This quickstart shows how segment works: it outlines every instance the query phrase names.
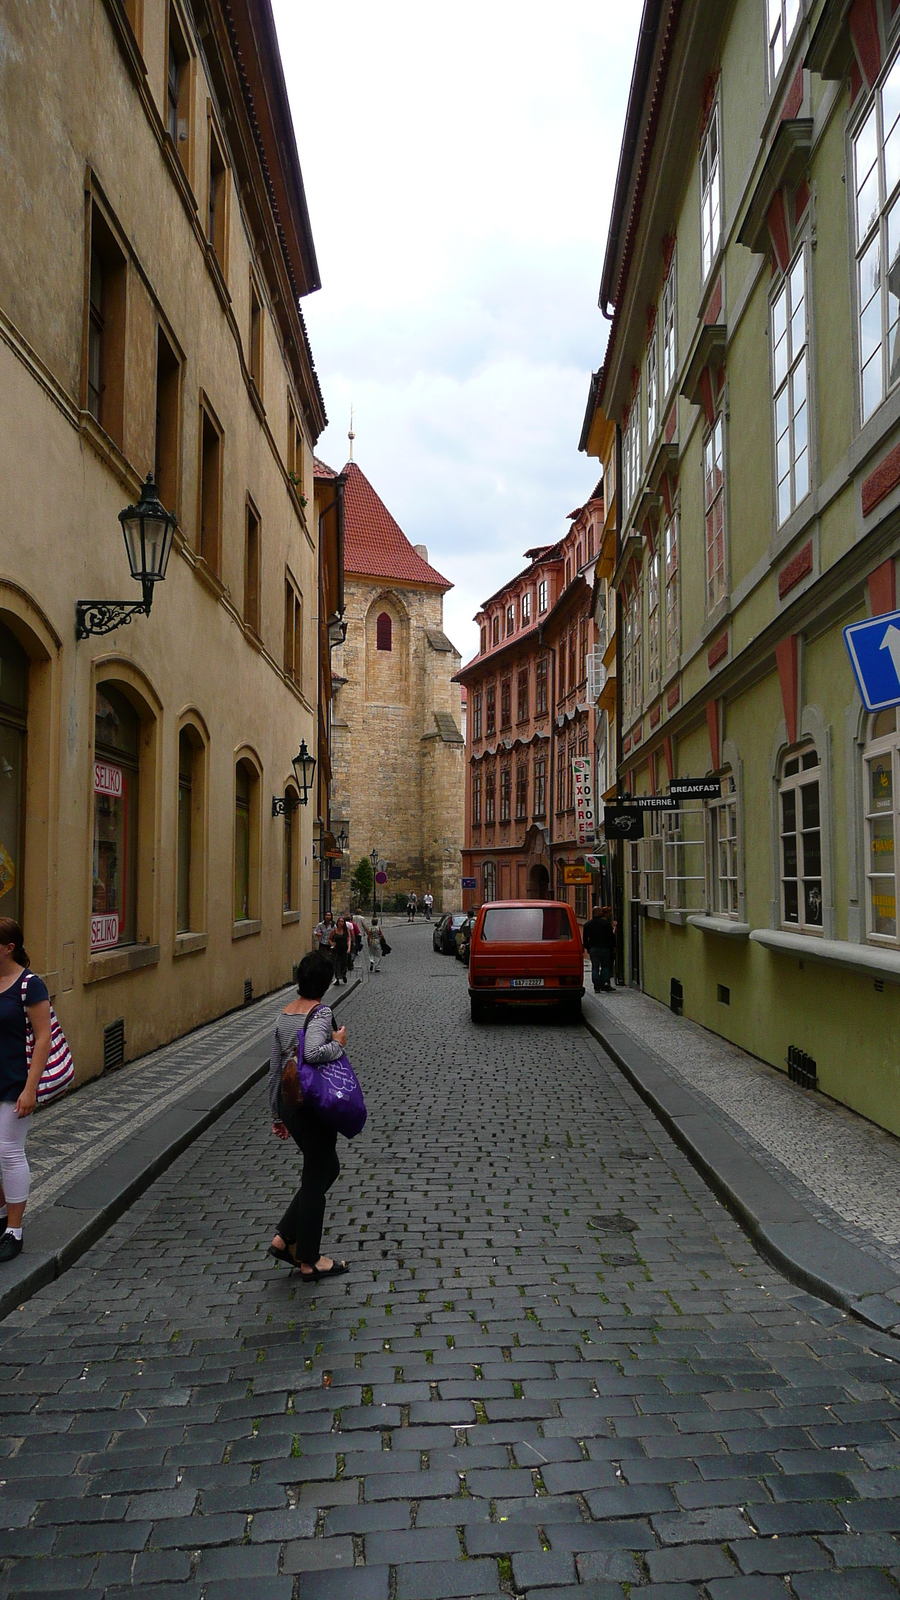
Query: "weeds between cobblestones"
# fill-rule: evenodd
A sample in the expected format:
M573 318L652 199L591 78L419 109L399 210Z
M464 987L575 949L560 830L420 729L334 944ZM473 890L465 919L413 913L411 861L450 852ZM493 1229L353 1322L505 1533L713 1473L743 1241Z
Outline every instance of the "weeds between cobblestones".
M587 1033L539 1019L470 1027L463 969L431 953L429 929L402 927L383 975L347 1005L349 1049L366 1087L371 1122L354 1146L344 1147L327 1243L352 1263L350 1276L311 1290L266 1257L265 1247L296 1173L295 1154L269 1137L263 1088L254 1091L191 1148L80 1263L0 1327L3 1406L0 1596L179 1596L186 1600L435 1600L498 1595L619 1600L645 1585L654 1600L897 1597L900 1578L900 1344L853 1323L767 1268Z

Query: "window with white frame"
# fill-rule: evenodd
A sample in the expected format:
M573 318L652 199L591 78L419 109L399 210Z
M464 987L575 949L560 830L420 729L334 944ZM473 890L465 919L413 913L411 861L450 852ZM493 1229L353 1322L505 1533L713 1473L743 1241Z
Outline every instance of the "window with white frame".
M801 247L785 275L771 305L771 329L774 405L777 521L781 525L808 493L810 488L808 380L805 247Z
M900 795L900 744L897 737L897 719L895 709L879 712L871 719L867 744L864 753L864 768L867 933L870 939L897 944L897 860L895 851L898 799Z
M659 418L659 379L658 356L658 332L655 324L647 346L646 369L647 405L647 432L648 448L655 435Z
M642 587L639 578L635 585L630 601L629 607L631 619L632 649L632 713L637 716L643 706L643 649L642 626L643 620Z
M597 715L595 740L596 744L596 770L597 796L602 797L609 786L608 771L608 717L606 711L599 711Z
M720 413L705 438L703 449L703 474L706 570L706 594L707 612L711 613L726 596L726 543L724 477L724 422Z
M738 824L736 787L734 775L725 771L721 777L721 798L707 802L706 820L707 833L708 905L713 914L735 918L738 914Z
M622 708L624 720L629 722L633 701L633 682L634 648L632 613L630 600L626 598L623 608L622 630Z
M644 811L644 838L631 844L632 894L644 904L674 911L700 911L704 908L706 887L704 819L704 803L698 801L682 803L676 811Z
M865 423L900 375L900 138L900 52L895 52L869 105L869 109L852 140L856 236L861 416Z
M627 513L636 493L641 471L641 436L640 393L639 387L631 406L622 439L623 487L624 494L623 513Z
M702 138L700 150L701 244L702 280L706 280L717 252L721 235L721 178L719 106L717 100L713 105Z
M647 577L648 609L648 658L649 690L652 695L659 686L661 659L660 614L660 553L658 544L648 560Z
M781 910L783 923L804 932L822 933L823 923L822 839L820 769L818 753L814 747L809 746L783 760L779 787L779 807Z
M665 579L665 665L667 670L678 663L679 652L679 605L678 582L678 536L677 519L674 513L667 520L664 533Z
M547 579L542 579L538 585L538 613L542 614L547 611L549 603L549 584Z
M665 401L675 376L677 356L676 293L676 258L674 250L663 286L662 303L662 397Z
M801 11L800 0L767 0L767 33L769 86L773 85L777 76L788 44L791 38Z
M521 601L521 619L523 627L527 626L531 621L532 594L529 589L523 593Z

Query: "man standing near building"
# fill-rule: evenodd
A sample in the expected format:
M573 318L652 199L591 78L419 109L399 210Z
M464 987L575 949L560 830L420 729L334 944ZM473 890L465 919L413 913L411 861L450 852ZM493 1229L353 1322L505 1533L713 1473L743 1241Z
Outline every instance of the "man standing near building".
M431 921L431 916L434 900L429 888L423 898L426 920Z
M610 981L615 959L615 933L612 920L611 908L595 906L593 915L583 928L583 946L591 961L593 992L611 991L612 985Z
M408 922L414 922L418 906L418 897L414 891L410 891L407 901L407 918Z

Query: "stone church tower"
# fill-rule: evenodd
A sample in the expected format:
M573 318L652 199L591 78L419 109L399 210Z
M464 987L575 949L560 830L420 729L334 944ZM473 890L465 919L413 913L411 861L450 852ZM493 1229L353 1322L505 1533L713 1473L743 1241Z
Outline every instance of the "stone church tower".
M386 863L385 905L399 892L415 890L420 899L430 887L437 908L454 909L461 905L460 875L464 825L465 770L459 685L452 681L462 659L443 631L443 595L452 585L427 562L427 549L408 540L356 463L345 466L345 641L333 651L332 764L332 829L336 834L343 825L350 839L340 884L333 883L332 903L336 912L349 908L349 878L354 865L375 847ZM327 476L331 470L316 462L316 476Z

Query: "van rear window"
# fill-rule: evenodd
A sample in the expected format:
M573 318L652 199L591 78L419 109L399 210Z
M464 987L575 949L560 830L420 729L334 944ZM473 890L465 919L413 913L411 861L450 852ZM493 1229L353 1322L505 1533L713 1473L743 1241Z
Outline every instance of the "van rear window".
M534 906L491 909L486 912L482 932L482 939L486 942L511 943L538 943L552 941L571 940L572 936L569 918L563 908Z

